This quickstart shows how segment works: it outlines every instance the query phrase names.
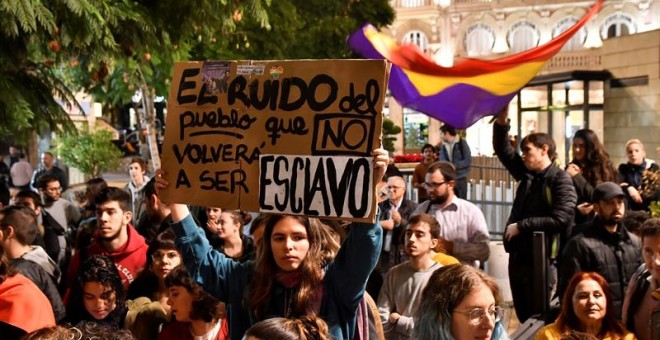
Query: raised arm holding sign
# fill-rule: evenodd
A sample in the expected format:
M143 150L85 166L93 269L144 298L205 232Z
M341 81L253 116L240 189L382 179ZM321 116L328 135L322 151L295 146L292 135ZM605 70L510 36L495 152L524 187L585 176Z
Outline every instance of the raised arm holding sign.
M326 321L334 338L343 339L353 338L355 330L356 310L363 297L366 281L376 265L382 242L382 228L376 223L356 223L351 227L347 238L333 261L325 262L324 250L327 245L321 230L322 226L318 219L292 215L273 215L266 223L261 255L256 260L243 263L236 262L211 247L202 229L197 226L191 216L185 204L169 204L174 222L172 228L177 236L176 245L183 258L183 262L191 276L208 292L231 306L229 313L231 339L240 339L252 323L270 317L300 317L308 315L318 315ZM381 148L373 151L373 179L380 182L388 162L387 152ZM167 174L160 170L156 174L156 187L161 191L168 188ZM244 297L249 297L247 305Z

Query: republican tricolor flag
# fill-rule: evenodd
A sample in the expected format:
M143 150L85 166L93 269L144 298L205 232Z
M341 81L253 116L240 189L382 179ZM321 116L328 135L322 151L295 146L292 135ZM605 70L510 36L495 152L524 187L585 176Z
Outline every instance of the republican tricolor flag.
M367 24L349 37L349 44L353 50L370 59L386 59L392 63L389 85L392 95L401 105L426 114L457 128L467 128L483 117L495 114L501 111L516 94L525 86L580 28L590 20L602 6L605 0L598 0L586 15L574 25L560 35L545 44L529 50L502 58L488 61L468 58L457 61L453 67L443 67L430 60L413 44L399 45L391 38L379 32L372 25Z

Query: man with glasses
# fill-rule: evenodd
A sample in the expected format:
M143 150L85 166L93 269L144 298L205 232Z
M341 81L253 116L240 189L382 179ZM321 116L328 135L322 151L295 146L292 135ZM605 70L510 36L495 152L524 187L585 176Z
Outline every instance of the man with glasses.
M408 223L408 220L418 204L410 200L405 197L406 189L406 182L401 176L390 176L387 181L387 187L389 199L379 204L381 212L381 226L384 231L383 244L378 267L383 275L393 266L401 263L403 259L402 249L401 248L403 244L402 231Z
M68 233L72 230L75 230L81 218L81 213L79 208L71 202L61 197L62 191L63 191L59 180L56 176L46 174L39 177L38 184L39 191L43 200L43 210L48 214Z
M477 267L489 258L490 252L488 244L490 240L489 232L484 215L478 207L470 202L455 196L454 190L456 171L454 165L444 160L431 164L427 170L425 187L428 193L429 199L418 206L413 214L425 213L434 216L441 225L441 230L437 252L441 252L455 257L463 263Z

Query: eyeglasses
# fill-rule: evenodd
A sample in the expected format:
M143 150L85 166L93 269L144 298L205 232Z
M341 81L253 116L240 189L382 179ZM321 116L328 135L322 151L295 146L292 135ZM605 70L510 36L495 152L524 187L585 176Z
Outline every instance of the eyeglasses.
M448 182L446 181L442 181L444 182L436 183L424 183L424 186L429 189L436 189L443 185L444 184Z
M387 189L390 190L398 190L404 188L400 186L387 186Z
M499 322L502 319L504 311L502 307L498 306L493 306L487 310L480 308L475 308L467 312L453 311L455 313L459 313L468 316L468 322L472 325L479 325L484 319L487 316L495 323Z
M162 261L165 257L169 260L172 260L179 257L179 253L175 251L171 251L166 253L164 252L156 252L151 255L151 257L153 261Z

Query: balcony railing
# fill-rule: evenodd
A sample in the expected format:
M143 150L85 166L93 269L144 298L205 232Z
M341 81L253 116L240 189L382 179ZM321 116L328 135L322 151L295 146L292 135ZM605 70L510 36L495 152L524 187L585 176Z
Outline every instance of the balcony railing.
M588 50L571 52L561 52L551 59L545 66L541 72L541 74L553 73L565 71L578 70L602 70L602 59L598 49L592 49Z

